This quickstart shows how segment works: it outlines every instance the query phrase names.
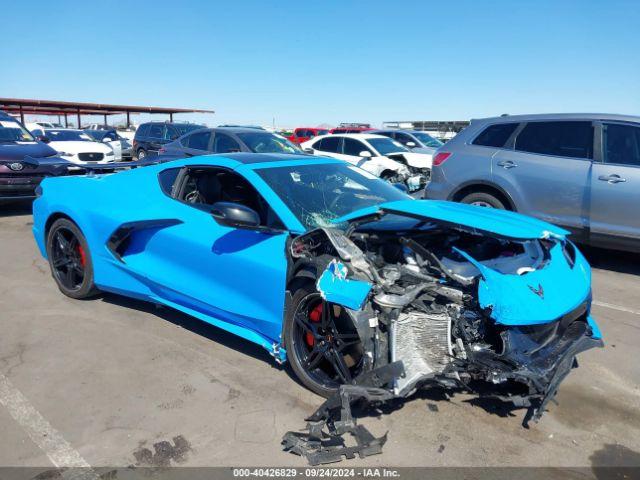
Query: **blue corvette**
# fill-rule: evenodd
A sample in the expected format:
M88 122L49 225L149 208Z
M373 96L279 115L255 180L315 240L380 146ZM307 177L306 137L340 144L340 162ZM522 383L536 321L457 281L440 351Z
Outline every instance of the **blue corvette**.
M602 344L600 331L590 314L591 292L589 265L561 228L515 213L447 202L416 200L366 172L337 160L309 156L236 153L196 157L110 174L44 179L34 203L34 236L43 255L48 259L54 280L65 295L79 300L105 290L174 308L261 345L279 362L288 361L303 385L324 396L331 396L341 384L366 385L372 382L401 398L428 384L461 387L533 409L538 417L576 361L576 354Z

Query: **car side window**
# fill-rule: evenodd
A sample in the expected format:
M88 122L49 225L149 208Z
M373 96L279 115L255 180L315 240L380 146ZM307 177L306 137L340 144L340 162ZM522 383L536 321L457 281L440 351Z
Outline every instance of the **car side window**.
M327 137L322 139L314 144L314 148L321 151L333 153L338 153L339 148L340 144L340 137Z
M225 153L240 152L241 150L240 145L233 138L228 135L221 133L216 133L214 139L212 150L215 153Z
M500 124L492 125L483 130L474 140L471 144L482 146L502 148L518 126L518 123L504 123Z
M204 131L192 134L183 139L181 143L186 147L205 151L209 149L209 143L212 135L210 131Z
M164 135L164 125L160 124L151 124L148 135L148 137L153 138L161 139Z
M356 156L360 157L360 152L365 151L370 151L370 149L366 147L363 143L357 140L350 138L344 138L343 149L343 154L346 155Z
M558 156L574 158L582 158L589 159L593 158L593 127L590 121L551 121L549 122L529 122L518 135L515 142L515 149L524 152Z
M304 130L298 130L295 135L297 138L301 138L306 137L306 131Z
M170 196L174 196L174 190L175 182L180 171L181 167L173 168L161 171L158 175L158 178L162 191L166 194Z
M136 137L147 137L149 133L150 128L150 124L141 124L136 131L135 136Z
M229 202L241 204L257 212L261 220L260 224L266 227L284 230L284 225L270 206L249 181L237 173L221 168L190 168L179 187L180 192L175 192L177 200L194 205L194 207L208 211L217 202Z
M410 135L404 133L396 132L395 137L395 139L403 145L405 145L405 147L408 142L412 142L417 145L416 140L411 137Z
M162 138L165 140L172 140L178 137L178 132L176 129L169 125L165 125Z
M640 167L640 127L618 124L603 124L603 146L604 162L610 164L614 164L634 166Z

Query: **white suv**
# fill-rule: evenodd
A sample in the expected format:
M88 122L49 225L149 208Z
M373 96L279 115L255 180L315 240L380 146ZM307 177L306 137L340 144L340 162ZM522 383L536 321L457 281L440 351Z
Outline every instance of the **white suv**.
M431 162L431 155L416 153L411 152L399 143L385 136L365 133L355 134L335 134L320 136L301 144L305 152L321 156L327 156L346 161L392 183L404 183L411 193L417 191L426 185L430 174Z

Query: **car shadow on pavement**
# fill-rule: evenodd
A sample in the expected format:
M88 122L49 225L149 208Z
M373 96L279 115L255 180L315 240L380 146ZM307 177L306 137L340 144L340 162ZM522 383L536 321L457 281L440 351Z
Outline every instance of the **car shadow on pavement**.
M580 250L593 268L608 270L620 273L640 275L640 253L636 253L607 249L592 247L584 245L580 245Z
M247 340L205 322L189 315L165 306L158 306L152 303L134 299L109 293L102 293L101 298L104 302L121 307L153 314L171 323L217 343L259 360L267 362L277 368L277 365L268 352L261 347Z
M13 202L4 204L0 204L0 217L5 217L27 215L32 215L32 200L26 201Z

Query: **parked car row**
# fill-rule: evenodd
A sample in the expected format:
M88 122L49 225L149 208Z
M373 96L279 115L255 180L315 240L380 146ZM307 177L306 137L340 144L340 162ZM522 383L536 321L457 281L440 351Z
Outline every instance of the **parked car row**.
M472 121L468 127L444 145L424 132L398 129L373 130L362 124L344 125L335 129L299 128L288 139L261 128L228 126L211 128L189 123L149 122L138 127L131 148L113 127L95 125L86 130L62 129L43 121L29 125L44 143L37 141L29 131L12 117L3 114L0 118L0 141L3 147L16 144L21 148L1 149L0 188L7 195L33 195L34 187L44 175L59 174L64 170L54 166L66 161L72 164L115 162L130 155L138 159L160 154L167 160L211 153L302 153L339 159L428 199L448 200L523 213L567 228L581 242L632 250L640 250L640 220L631 212L640 199L640 117L597 114L568 114L505 116ZM358 133L338 133L353 128ZM17 159L14 170L8 164ZM35 163L21 159L40 159Z
M10 116L0 110L0 201L34 198L36 188L45 177L52 176L66 175L71 164L66 160L60 157L53 148L37 140L26 127Z
M393 183L404 184L410 192L414 192L425 186L429 178L432 158L430 154L412 152L398 142L385 136L365 133L355 134L333 134L317 137L301 145L305 152L315 155L331 157L346 161L376 176Z
M29 123L31 133L43 143L55 142L51 146L59 152L64 157L75 163L81 164L97 162L106 163L131 159L131 144L112 127L108 129L74 129L58 127L48 127L46 122Z

